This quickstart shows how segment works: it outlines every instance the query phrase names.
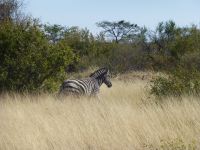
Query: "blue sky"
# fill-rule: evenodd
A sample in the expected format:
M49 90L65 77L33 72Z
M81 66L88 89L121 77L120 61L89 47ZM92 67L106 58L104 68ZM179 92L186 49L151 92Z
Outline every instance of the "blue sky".
M144 25L150 29L154 29L157 24L161 21L174 20L179 26L191 25L192 23L196 24L200 27L200 0L25 0L26 7L26 11L34 17L39 18L43 23L58 24L69 26L78 26L83 28L87 27L89 29L94 33L98 33L98 29L95 23L101 21L105 20L112 21L124 20L129 21L132 23L136 23L140 26Z

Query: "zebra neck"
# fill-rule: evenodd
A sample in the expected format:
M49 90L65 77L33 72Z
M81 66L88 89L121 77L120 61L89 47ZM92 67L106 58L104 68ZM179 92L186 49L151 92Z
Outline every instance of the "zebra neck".
M98 84L100 87L103 83L103 79L101 78L98 79L97 77Z

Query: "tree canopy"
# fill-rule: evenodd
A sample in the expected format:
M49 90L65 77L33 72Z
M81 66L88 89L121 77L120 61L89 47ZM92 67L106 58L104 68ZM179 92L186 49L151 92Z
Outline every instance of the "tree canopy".
M116 22L104 21L97 23L97 26L103 28L103 33L105 34L112 39L112 38L114 39L116 43L118 43L123 40L128 40L132 38L138 33L139 29L140 28L136 25L138 24L132 24L129 22L127 22L123 20Z

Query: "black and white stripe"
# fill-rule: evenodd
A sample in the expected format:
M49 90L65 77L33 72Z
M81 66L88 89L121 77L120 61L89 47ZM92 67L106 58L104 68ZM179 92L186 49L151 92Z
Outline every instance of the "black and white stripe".
M109 87L113 86L110 80L110 74L109 70L105 68L102 68L98 70L91 74L88 78L82 79L65 80L63 83L60 88L60 94L69 95L89 95L87 96L95 95L99 92L100 86L104 83Z

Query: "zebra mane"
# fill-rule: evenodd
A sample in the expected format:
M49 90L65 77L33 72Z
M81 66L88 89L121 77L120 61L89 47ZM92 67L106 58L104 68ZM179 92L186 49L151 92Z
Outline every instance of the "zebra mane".
M90 75L89 77L92 77L97 78L101 76L106 74L108 71L108 69L106 68L102 68L97 70L91 74Z

